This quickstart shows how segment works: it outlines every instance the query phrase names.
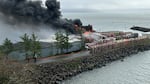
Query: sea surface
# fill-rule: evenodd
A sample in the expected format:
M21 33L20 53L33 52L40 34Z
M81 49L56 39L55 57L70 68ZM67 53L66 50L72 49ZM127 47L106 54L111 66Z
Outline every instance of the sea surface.
M126 13L107 13L95 12L97 13L93 12L95 13L63 13L63 17L65 18L74 19L80 19L82 21L83 25L87 25L90 24L94 26L92 27L96 30L101 32L106 31L133 31L129 29L132 27L135 26L149 27L150 29L150 13L145 13L147 14L141 13L128 13L130 14Z
M124 62L118 61L113 62L104 67L90 71L82 73L74 77L69 80L63 82L63 84L150 84L150 51L144 51L146 52L141 52L135 55L133 55L130 57L125 58ZM80 18L84 25L92 24L95 30L100 31L127 31L138 32L130 30L130 27L134 26L138 26L149 27L150 29L150 16L147 12L147 14L143 13L130 13L132 14L124 13L126 14L120 13L66 13L62 14L65 15L62 17L73 18ZM139 33L141 33L140 31Z

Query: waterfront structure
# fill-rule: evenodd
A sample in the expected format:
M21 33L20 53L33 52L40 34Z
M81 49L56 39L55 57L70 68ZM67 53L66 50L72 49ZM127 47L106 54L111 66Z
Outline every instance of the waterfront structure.
M41 51L40 56L37 57L44 57L53 56L57 55L62 54L61 50L57 48L56 43L56 41L51 39L49 40L41 40L40 43L41 47ZM67 50L68 49L63 49L63 53L69 53L81 50L82 45L81 42L82 44L81 40L77 37L79 36L70 36L69 44L70 42L72 46ZM17 43L13 45L19 48L9 54L9 59L16 60L25 60L25 54L24 50L21 49L21 44L19 43Z

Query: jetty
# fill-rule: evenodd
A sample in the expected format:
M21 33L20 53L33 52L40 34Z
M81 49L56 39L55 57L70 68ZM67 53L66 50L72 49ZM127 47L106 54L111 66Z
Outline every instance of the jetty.
M33 77L36 81L36 83L41 84L39 83L49 84L60 84L61 82L79 74L86 71L92 70L95 68L100 68L113 61L118 60L123 60L124 58L133 54L137 54L138 52L147 51L145 50L150 50L150 40L148 37L144 36L142 36L142 37L126 39L122 40L120 40L113 42L109 42L102 44L98 44L94 46L92 46L89 50L91 55L79 57L77 57L73 59L69 59L61 61L59 61L48 63L41 64L37 65L37 71L35 71L35 74L38 73L38 75L34 75Z
M150 28L142 27L136 26L131 27L130 29L139 31L146 32L150 32Z

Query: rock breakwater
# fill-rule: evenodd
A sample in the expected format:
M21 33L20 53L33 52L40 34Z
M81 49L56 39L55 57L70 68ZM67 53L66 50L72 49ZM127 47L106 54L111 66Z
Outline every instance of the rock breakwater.
M107 51L107 53L100 53L96 55L93 56L93 55L82 57L77 58L70 60L61 61L57 62L42 64L38 65L36 71L34 73L34 77L36 84L59 84L64 80L66 80L81 73L85 71L93 70L95 68L100 68L104 66L106 66L106 64L111 63L113 61L121 59L123 62L123 58L129 56L133 54L137 54L139 52L150 50L149 38L148 41L143 40L144 44L140 45L137 44L133 46L126 46L111 50L112 51Z

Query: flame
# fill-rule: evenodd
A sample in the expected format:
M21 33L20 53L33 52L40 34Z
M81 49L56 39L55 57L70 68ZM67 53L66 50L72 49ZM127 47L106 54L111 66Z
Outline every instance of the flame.
M85 32L84 35L88 35L92 33L90 32Z

